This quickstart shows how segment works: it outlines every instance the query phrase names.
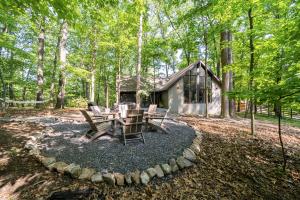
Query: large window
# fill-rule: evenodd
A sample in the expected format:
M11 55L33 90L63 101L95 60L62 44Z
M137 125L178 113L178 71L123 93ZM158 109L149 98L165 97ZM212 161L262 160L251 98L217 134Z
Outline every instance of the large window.
M197 76L197 69L195 66L195 68L186 73L187 74L183 77L184 85L184 103L205 103L205 76ZM210 76L207 77L208 95L208 103L212 102L212 81ZM198 78L199 80L196 79Z

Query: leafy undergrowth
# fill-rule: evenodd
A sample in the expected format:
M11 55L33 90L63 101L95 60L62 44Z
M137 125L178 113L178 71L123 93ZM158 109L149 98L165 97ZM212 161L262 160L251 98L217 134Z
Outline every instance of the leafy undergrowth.
M67 199L218 199L222 198L227 199L297 199L300 195L300 129L285 128L284 141L287 145L288 155L287 171L283 173L281 169L282 159L275 126L262 123L257 124L257 137L250 136L247 121L212 119L204 119L192 117L182 117L181 119L198 129L206 132L202 145L202 152L199 156L199 162L195 167L180 172L172 177L167 177L162 180L154 180L148 186L122 187L113 187L102 184L96 186L85 182L74 180L66 176L48 172L22 149L25 139L36 129L42 129L26 122L22 124L12 123L5 123L0 125L0 139L1 152L0 157L0 199L14 198L19 199L54 199L58 198Z

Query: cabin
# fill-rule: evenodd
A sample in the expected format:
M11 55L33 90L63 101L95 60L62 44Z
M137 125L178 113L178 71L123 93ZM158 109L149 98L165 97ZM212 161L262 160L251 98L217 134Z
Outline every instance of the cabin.
M205 112L205 69L206 67L200 60L166 78L141 78L141 89L149 95L144 95L142 98L141 106L146 107L150 104L157 104L161 108L170 109L170 112L184 114L188 114L203 115ZM208 110L210 115L221 115L221 82L219 78L213 74L211 69L207 68L208 74ZM123 103L135 102L136 88L136 77L124 77L121 79L120 96L120 102Z

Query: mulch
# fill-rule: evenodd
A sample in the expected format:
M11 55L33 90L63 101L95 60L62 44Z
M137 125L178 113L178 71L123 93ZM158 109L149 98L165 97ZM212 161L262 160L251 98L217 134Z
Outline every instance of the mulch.
M193 117L184 117L181 119L200 130L205 131L202 146L202 151L199 157L199 163L193 168L184 170L173 176L160 180L153 180L148 186L118 187L112 187L105 184L93 185L89 183L74 180L66 176L48 172L22 148L27 138L34 130L43 127L37 127L29 123L18 124L13 122L0 124L0 199L18 198L23 199L58 199L174 199L298 199L300 195L300 144L299 140L300 130L290 127L284 127L284 140L288 154L287 171L283 172L281 166L282 160L278 138L275 125L260 122L257 126L257 136L250 136L247 121L236 120L204 119Z

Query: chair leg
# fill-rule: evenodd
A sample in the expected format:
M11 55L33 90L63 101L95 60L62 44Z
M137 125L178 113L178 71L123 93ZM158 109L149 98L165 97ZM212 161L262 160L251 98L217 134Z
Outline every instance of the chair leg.
M145 144L145 140L143 134L144 133L141 133L142 139L144 144Z
M124 142L124 145L126 145L126 138L124 132L122 131L123 138Z

